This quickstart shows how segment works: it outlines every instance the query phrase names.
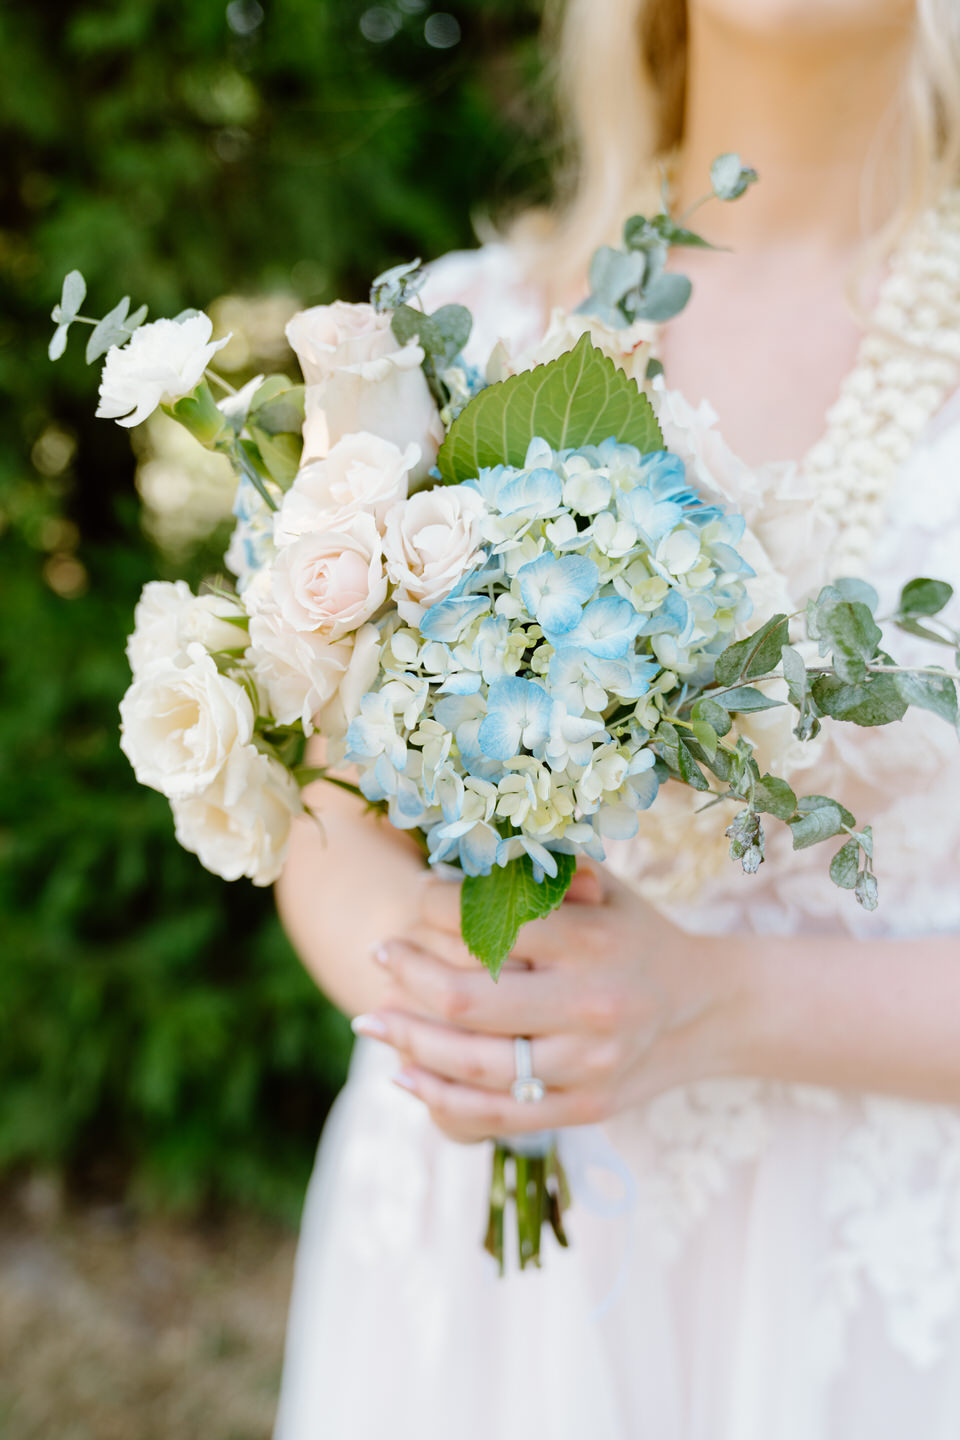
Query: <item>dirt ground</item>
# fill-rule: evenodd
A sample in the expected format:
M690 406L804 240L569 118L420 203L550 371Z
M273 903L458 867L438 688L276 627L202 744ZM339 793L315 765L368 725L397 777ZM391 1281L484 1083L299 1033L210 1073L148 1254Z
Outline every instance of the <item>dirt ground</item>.
M295 1242L290 1232L245 1217L202 1226L136 1217L115 1207L65 1207L53 1186L36 1181L5 1201L0 1219L0 1440L268 1440L275 1410Z

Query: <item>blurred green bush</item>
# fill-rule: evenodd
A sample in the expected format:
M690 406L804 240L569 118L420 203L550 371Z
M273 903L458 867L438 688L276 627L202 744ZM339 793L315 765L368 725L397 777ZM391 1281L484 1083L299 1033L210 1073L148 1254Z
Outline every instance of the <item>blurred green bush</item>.
M213 879L175 845L166 802L137 786L117 745L117 704L128 678L122 646L139 588L149 577L185 574L193 583L216 564L222 533L176 557L159 553L143 536L127 435L93 416L96 374L85 369L77 337L56 367L46 360L50 311L67 268L83 270L97 314L126 292L161 315L223 294L291 290L305 303L362 295L370 277L392 262L472 243L471 215L541 186L546 146L533 93L537 0L456 0L440 15L421 0L366 5L340 0L50 0L0 10L0 509L0 1176L33 1167L62 1170L86 1185L170 1206L229 1199L295 1215L322 1117L345 1071L350 1031L300 969L276 920L270 895Z

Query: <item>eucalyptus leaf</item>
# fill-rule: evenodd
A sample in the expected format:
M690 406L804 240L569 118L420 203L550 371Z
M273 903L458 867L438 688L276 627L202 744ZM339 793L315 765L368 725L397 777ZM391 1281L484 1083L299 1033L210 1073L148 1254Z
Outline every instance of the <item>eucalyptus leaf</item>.
M783 613L776 613L760 629L744 639L728 646L717 659L715 667L715 678L720 685L729 685L741 678L754 678L774 671L780 662L782 649L787 637L788 617Z
M756 808L785 821L793 816L797 808L797 797L787 782L779 777L766 774L754 783L753 794L753 802Z
M659 376L664 374L664 367L661 361L651 357L648 361L646 368L645 375L646 380L652 380Z
M865 605L874 615L879 603L879 596L874 587L861 579L854 577L842 577L832 581L832 586L845 600L858 602Z
M865 910L872 912L878 907L878 881L874 875L866 871L861 871L857 879L855 890L856 898Z
M129 297L123 297L113 309L100 319L89 336L85 354L86 363L90 364L105 354L112 346L122 346L129 338L129 332L125 324L129 308L130 301Z
M718 703L729 712L740 713L752 713L782 706L785 702L769 698L754 687L740 686L716 697Z
M721 200L730 201L740 197L752 183L756 182L758 178L757 172L748 166L744 165L738 153L730 152L718 156L711 165L710 178L714 195Z
M705 248L711 250L719 249L697 233L687 229L673 220L669 215L658 215L650 222L652 227L668 245L690 248Z
M631 320L645 320L655 323L663 323L674 317L684 309L692 294L692 284L688 277L672 272L664 271L648 284L639 303L631 308Z
M608 246L601 246L595 252L590 264L589 281L591 296L612 307L617 306L626 294L642 285L647 271L647 259L642 250L621 251Z
M56 328L48 346L48 358L52 361L59 359L65 352L68 336L69 328L68 324L60 324Z
M701 696L693 705L691 711L691 717L694 721L707 723L714 731L716 735L721 737L727 734L731 728L731 722L728 711L721 705L707 696Z
M710 785L699 766L693 758L687 745L681 739L677 748L677 767L684 782L696 790L701 791L710 791Z
M912 580L903 587L899 600L899 613L910 617L929 616L939 613L953 596L953 587L946 582L939 580L920 577Z
M402 263L388 269L373 280L370 292L370 301L376 311L383 311L394 309L410 300L421 290L427 279L427 273L419 258L409 262Z
M85 279L79 270L74 269L64 277L59 305L59 313L55 318L64 324L68 324L75 319L86 296L87 291Z
M830 877L834 884L843 889L852 890L856 887L859 874L859 863L860 847L855 839L850 839L841 848L834 857L829 868Z
M710 761L715 758L718 742L718 731L707 721L694 719L691 724L698 743ZM723 714L729 728L729 715Z
M808 689L806 664L798 651L787 644L781 647L781 666L787 685L790 701L802 712L806 706Z
M826 796L814 794L797 799L797 815L788 821L792 836L794 850L803 849L842 833L855 824L854 816L836 801Z
M589 336L582 336L573 350L548 363L488 387L473 399L453 424L436 461L444 483L460 483L477 476L481 467L503 463L522 467L531 438L539 436L556 449L599 443L611 436L646 453L663 448L663 438L652 407L633 380L591 344Z
M535 880L532 861L525 855L512 860L504 867L495 867L489 876L464 877L461 889L461 934L468 949L497 979L503 963L513 948L523 925L550 912L561 904L572 880L575 869L575 858L558 853L555 857L558 869L556 879L545 876L539 883Z
M811 692L820 712L834 719L847 721L865 727L882 725L902 719L909 705L901 694L893 677L873 674L861 683L850 684L833 675L823 675L816 678L811 685Z
M821 650L826 644L830 649L837 674L841 680L855 683L863 680L866 675L866 664L876 656L883 635L876 623L869 608L862 601L839 600L821 605L818 614L818 623L821 639Z
M897 690L907 704L928 710L956 726L958 718L957 682L948 675L942 677L914 672L899 673L893 677Z

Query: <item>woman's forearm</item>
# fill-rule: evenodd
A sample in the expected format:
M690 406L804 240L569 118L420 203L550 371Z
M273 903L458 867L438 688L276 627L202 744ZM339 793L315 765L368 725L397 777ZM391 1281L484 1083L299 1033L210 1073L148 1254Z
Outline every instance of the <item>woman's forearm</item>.
M741 1072L784 1081L898 1095L927 1101L960 1104L960 937L931 937L912 940L859 940L819 937L724 940L723 945L737 948L742 966L744 944L754 947L747 959Z
M372 948L386 936L404 931L415 918L420 878L425 870L422 854L410 838L393 828L386 819L369 814L363 801L319 780L307 792L305 798L321 818L319 826L306 817L295 822L287 864L275 890L280 917L303 963L323 991L340 1008L350 1015L377 1008L387 983L382 968L372 961Z

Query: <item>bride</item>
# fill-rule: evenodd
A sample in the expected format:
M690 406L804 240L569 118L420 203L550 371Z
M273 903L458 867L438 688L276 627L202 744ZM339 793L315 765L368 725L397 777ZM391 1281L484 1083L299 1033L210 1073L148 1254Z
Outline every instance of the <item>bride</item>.
M306 1205L276 1440L528 1440L955 1440L960 1433L960 747L936 719L914 711L900 726L830 736L804 757L803 790L838 793L876 832L882 905L870 916L827 882L818 852L776 852L755 878L729 864L715 811L695 820L682 797L598 870L579 873L569 904L523 932L517 955L495 986L459 944L457 886L423 874L416 849L338 792L322 796L325 837L303 826L278 890L282 916L306 964L360 1034L348 1082L331 1115ZM695 301L661 338L661 414L691 431L703 464L735 500L792 586L797 604L829 575L868 574L888 614L901 582L918 573L956 581L960 564L960 117L960 5L947 0L569 0L561 37L561 90L580 160L564 206L552 218L526 217L505 240L437 265L430 299L476 301L478 360L501 338L515 351L540 338L552 307L584 294L587 257L647 198L655 157L666 156L675 214L695 200L715 154L738 150L763 182L735 205L711 207L702 227L728 253L686 252ZM480 1246L490 1136L582 1125L568 1252L548 1246L544 1269L498 1279ZM516 1037L527 1035L545 1095L536 1106L511 1099Z

